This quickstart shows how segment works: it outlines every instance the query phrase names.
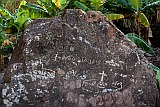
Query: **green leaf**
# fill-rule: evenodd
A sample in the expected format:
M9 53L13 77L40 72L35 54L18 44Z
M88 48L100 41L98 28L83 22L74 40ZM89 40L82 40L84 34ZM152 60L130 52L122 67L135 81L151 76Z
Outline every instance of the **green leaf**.
M3 30L3 26L0 22L0 35L1 37L1 33Z
M110 20L116 20L124 18L124 15L120 14L105 14L106 17Z
M95 11L101 11L102 9L103 1L101 0L91 0L90 6L91 4L91 9Z
M56 16L57 14L57 10L60 10L58 8L52 0L37 0L37 1L43 8L47 10L47 13L51 16Z
M13 26L14 22L14 17L10 17L12 18L7 19L5 24L6 26L6 28L11 28Z
M0 24L4 23L3 22L3 18L1 16L0 18Z
M50 16L48 12L46 11L48 10L46 10L42 7L38 5L32 4L27 3L26 5L21 5L21 8L27 11L29 11L29 16L31 19L42 18L49 17Z
M155 1L157 2L153 2L149 4L148 4L143 8L142 9L142 10L146 10L151 8L160 7L160 1Z
M19 7L18 12L16 16L17 17L15 21L15 23L17 23L19 28L17 29L21 29L25 22L28 20L29 16L29 11L23 10L20 8Z
M138 21L142 23L145 27L149 27L150 24L147 18L144 14L145 13L140 13L139 18L138 16Z
M159 72L160 72L160 69L151 63L150 64L151 66L154 71ZM160 78L160 74L158 78L159 80Z
M60 9L64 8L66 6L67 2L66 0L52 0L52 2L54 2L56 6Z
M65 10L69 3L69 1L65 2L67 3L61 5L61 9L60 10L62 11L58 13L58 14L62 12L63 14L63 10Z
M27 3L25 5L21 5L21 9L22 8L26 10L33 9L44 11L47 12L47 10L41 6L39 5Z
M7 19L8 19L12 17L12 15L8 10L4 9L1 7L0 8L0 15L1 15Z
M133 7L134 8L135 8L138 13L139 9L141 6L140 0L130 0L130 2Z
M3 35L1 36L3 41L7 39L5 35Z
M115 0L115 4L119 5L124 8L129 8L129 5L128 0ZM114 2L112 0L110 1Z
M61 7L62 10L67 4L67 1L65 0L59 0Z
M32 18L28 18L28 20L24 23L24 27L25 27L34 20L30 19Z
M19 8L21 7L21 5L25 5L27 2L24 0L20 3Z
M83 11L87 11L90 10L86 5L77 1L74 2L74 3L76 6L77 7L83 10Z
M147 43L144 39L137 35L133 33L130 33L126 34L126 36L127 37L133 42L140 48L148 53L152 55L154 54L154 52L151 46L148 44Z
M154 71L156 71L156 78L158 83L158 87L160 90L160 69L151 63L150 64L151 66Z
M141 0L142 4L143 2L145 6L146 5L148 4L150 0Z

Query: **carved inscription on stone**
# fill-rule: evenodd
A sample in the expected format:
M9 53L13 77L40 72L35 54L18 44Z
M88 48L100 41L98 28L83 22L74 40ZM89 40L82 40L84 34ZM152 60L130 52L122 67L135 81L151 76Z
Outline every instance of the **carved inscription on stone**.
M5 84L2 90L3 103L8 107L24 107L22 106L31 107L96 107L143 107L141 106L150 107L155 107L157 98L157 92L156 82L153 77L154 75L143 55L135 45L125 37L123 33L116 28L102 13L90 11L86 13L80 10L67 10L63 15L50 19L38 19L31 23L25 30L21 39L20 44L18 44L11 60L11 65L8 67L6 75L11 75L10 82Z
M87 105L90 105L92 107L101 106L108 107L112 107L116 102L116 105L120 106L118 107L125 105L125 107L135 107L133 98L131 92L129 90L125 90L122 92L118 91L114 93L110 94L108 93L97 95L87 97L85 94L79 94L72 92L68 92L66 96L66 100L70 103L73 103L79 107L87 107ZM112 98L115 97L114 99ZM127 99L126 97L127 95Z

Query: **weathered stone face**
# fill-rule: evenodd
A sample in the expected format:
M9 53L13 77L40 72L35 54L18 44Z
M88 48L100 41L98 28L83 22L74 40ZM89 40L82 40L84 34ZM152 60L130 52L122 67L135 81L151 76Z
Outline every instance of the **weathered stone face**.
M100 13L96 12L89 12L85 13L79 10L67 10L66 13L53 19L38 19L33 22L26 28L18 45L15 50L11 60L12 61L4 77L4 82L10 82L5 84L2 90L3 103L8 106L17 107L31 107L29 106L38 107L153 107L157 106L158 92L156 84L155 76L147 61L139 49L130 41L108 20Z

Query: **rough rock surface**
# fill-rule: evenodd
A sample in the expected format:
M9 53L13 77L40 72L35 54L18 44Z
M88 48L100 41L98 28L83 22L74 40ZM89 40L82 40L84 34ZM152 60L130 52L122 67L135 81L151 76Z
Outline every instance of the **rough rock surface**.
M138 48L129 40L108 20L100 12L89 12L85 13L80 10L67 10L64 14L52 19L38 19L33 22L26 28L18 45L14 51L10 64L3 78L4 84L2 90L3 103L8 107L154 107L158 106L158 91L157 89L155 75L146 59Z

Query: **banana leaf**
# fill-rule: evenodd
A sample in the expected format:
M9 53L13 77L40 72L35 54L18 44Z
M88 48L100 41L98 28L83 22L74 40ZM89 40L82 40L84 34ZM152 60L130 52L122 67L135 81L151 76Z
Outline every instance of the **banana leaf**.
M123 7L125 8L129 8L129 5L128 0L115 0L116 4L118 5L118 4Z
M7 19L5 23L5 27L7 28L11 28L13 26L14 22L14 17L10 17L12 18Z
M150 64L151 66L154 71L156 71L156 78L158 83L158 87L160 90L160 69L151 63Z
M67 4L67 0L57 0L60 2L61 8L65 6Z
M28 22L29 16L29 11L23 10L20 8L17 10L18 12L16 15L16 20L15 21L18 25L18 29L21 29L24 24L24 22L25 24L27 20Z
M74 3L76 7L77 7L83 10L83 11L87 11L90 10L86 5L80 2L76 1Z
M46 11L48 10L46 10L42 7L38 5L32 4L27 3L26 5L21 5L21 8L25 10L28 10L29 12L29 16L31 19L42 18L49 17L50 16L48 12Z
M65 0L52 0L52 2L54 2L56 6L60 9L62 9L65 5L66 7L67 1Z
M157 2L153 2L148 4L143 8L142 9L142 10L146 10L151 8L160 7L160 1L155 1Z
M140 0L130 0L130 2L133 8L136 9L137 13L138 12L140 7L141 7L141 3Z
M9 19L12 17L12 14L7 10L1 7L0 8L0 16L1 14L4 18Z
M152 55L154 54L154 52L152 48L144 39L137 35L133 33L129 33L125 35L127 37L133 42L140 48L148 53Z
M144 14L145 13L140 13L139 18L138 16L138 21L142 23L140 24L142 24L146 27L149 27L150 24L147 18Z
M142 4L143 2L145 6L146 5L148 4L150 0L141 0Z
M106 17L110 20L116 20L124 18L124 15L120 14L116 14L112 13L114 14L111 13L109 14L105 14Z
M90 5L92 10L97 11L101 11L102 10L101 6L102 8L103 2L102 0L91 0L91 1Z
M59 10L59 9L56 5L52 0L37 0L37 1L40 5L41 7L42 5L43 9L45 9L49 15L50 17L58 15L57 14L57 10Z
M34 10L47 12L47 10L41 6L39 5L27 3L25 5L21 5L20 7L26 10L34 9Z
M21 5L25 5L27 2L24 0L20 3L19 8L21 7Z

